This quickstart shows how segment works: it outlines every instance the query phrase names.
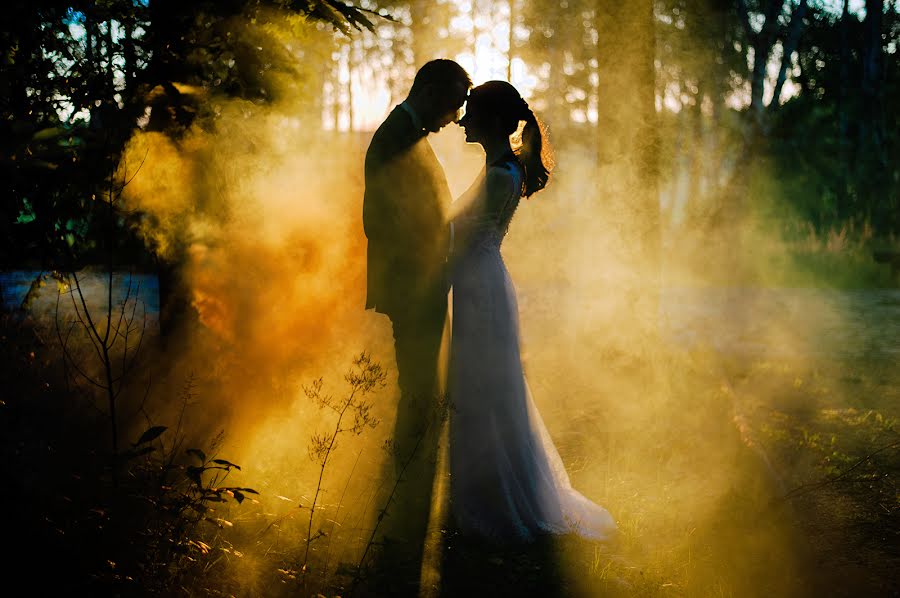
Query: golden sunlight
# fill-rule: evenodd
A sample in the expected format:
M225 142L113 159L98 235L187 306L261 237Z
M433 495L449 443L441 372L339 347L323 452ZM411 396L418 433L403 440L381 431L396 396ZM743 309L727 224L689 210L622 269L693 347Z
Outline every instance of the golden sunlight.
M0 255L13 272L0 272L0 350L9 362L0 371L0 451L14 504L15 557L37 572L57 553L60 587L92 595L377 596L791 597L896 595L900 384L899 128L883 115L898 102L900 11L862 0L734 2L539 0L325 0L207 3L107 0L58 11L20 2L0 43L16 60L0 70L0 89L23 90L0 107L0 170L9 181ZM460 66L487 88L463 125L448 124L464 98ZM410 96L417 70L435 57L456 60L431 64Z

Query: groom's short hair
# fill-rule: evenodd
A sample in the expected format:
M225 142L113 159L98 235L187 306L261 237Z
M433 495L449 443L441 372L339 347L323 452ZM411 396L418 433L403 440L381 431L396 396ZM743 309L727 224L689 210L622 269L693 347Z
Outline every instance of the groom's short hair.
M459 84L463 86L467 89L472 86L472 81L465 69L453 60L447 59L435 59L428 62L419 69L415 77L409 93L416 93L423 87L429 84L434 84L440 86L450 86L454 84Z

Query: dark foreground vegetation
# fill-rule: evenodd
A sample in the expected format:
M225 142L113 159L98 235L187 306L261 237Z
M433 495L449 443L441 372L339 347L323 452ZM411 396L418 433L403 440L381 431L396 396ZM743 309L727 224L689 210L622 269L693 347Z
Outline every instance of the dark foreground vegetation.
M557 439L568 464L605 459L606 479L587 488L618 516L622 533L614 544L598 545L573 538L549 538L528 546L493 546L460 536L446 521L438 531L437 574L428 582L437 595L458 596L539 591L541 595L660 596L664 595L815 596L891 595L899 589L896 575L900 512L896 489L900 444L897 428L896 373L890 362L868 360L836 369L829 363L725 359L697 351L666 356L670 394L651 405L652 415L603 414L619 418L618 437L603 437L604 456L582 453L601 422L591 413L575 413L568 431ZM228 481L239 467L217 453L221 433L192 443L185 440L186 421L152 422L142 431L122 436L120 453L111 455L109 421L86 395L67 389L59 350L35 322L7 314L2 318L4 398L0 410L10 538L15 538L9 573L37 595L59 591L109 595L398 595L414 591L420 574L391 559L390 545L379 537L345 561L322 565L323 552L334 506L323 506L313 521L303 509L295 525L271 514L265 495ZM173 401L187 402L208 383L198 374ZM637 364L613 359L608 366L619 373ZM575 376L566 391L577 395L580 382ZM635 434L651 436L652 442L628 441ZM273 525L282 527L285 535L268 535Z

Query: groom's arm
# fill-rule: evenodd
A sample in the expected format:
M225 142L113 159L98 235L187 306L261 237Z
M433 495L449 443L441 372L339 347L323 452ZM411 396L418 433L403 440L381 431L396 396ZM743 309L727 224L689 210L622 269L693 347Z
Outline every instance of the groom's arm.
M430 195L436 192L432 173L413 146L397 146L395 139L388 139L389 142L373 143L366 159L366 181L363 223L367 238L393 254L393 260L424 265L446 261L449 238L449 229L444 218L430 208L437 203Z
M396 160L386 161L376 158L367 157L365 171L365 199L363 209L363 225L366 236L371 240L386 242L395 241L399 233L404 230L405 224L402 214L397 205L397 185L392 183L397 177Z

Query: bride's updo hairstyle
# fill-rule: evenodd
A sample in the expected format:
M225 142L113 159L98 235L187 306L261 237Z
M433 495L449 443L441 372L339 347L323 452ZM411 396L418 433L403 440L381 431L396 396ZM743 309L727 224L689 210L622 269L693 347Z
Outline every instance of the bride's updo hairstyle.
M523 195L527 197L544 188L548 182L551 163L549 145L545 137L543 127L527 103L510 83L494 79L478 86L471 90L467 104L466 111L481 112L484 118L495 117L502 133L509 136L518 131L520 122L525 122L521 135L521 145L516 152L525 172L525 181Z

